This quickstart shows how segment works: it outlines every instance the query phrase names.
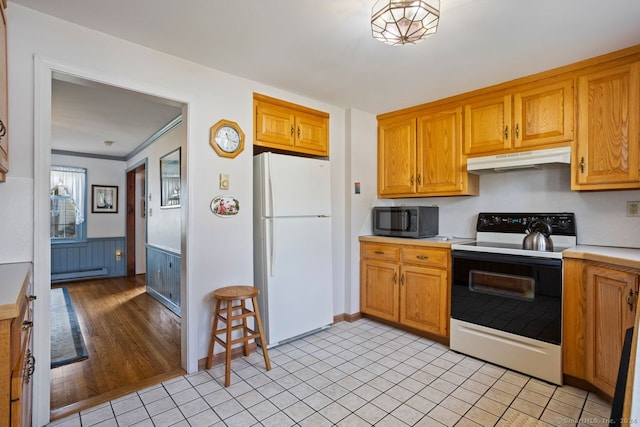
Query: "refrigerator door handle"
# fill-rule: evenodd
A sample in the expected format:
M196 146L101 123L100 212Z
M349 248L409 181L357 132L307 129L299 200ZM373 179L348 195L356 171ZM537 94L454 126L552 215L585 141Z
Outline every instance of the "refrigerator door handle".
M269 225L271 237L269 241L269 245L270 257L269 261L270 263L270 276L273 277L275 268L275 244L276 246L275 239L276 241L275 232L275 222L274 218L269 220Z
M266 216L272 217L275 216L275 210L274 203L275 199L273 189L274 189L273 184L271 161L271 153L267 152L266 160L267 166L267 182L269 197L268 196L269 211L265 212Z

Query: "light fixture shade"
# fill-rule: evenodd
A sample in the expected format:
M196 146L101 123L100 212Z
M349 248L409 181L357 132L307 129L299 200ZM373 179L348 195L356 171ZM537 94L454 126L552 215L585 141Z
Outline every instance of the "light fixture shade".
M440 0L378 0L374 5L372 10L371 25L373 37L389 45L405 44L410 43L414 44L436 32L440 14Z

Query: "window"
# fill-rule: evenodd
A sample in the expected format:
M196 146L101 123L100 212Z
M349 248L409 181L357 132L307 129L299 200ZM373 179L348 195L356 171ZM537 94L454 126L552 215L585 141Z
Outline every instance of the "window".
M50 236L52 242L79 241L84 239L86 226L85 221L86 177L86 169L82 168L52 166L51 171L51 187L50 195L51 199L50 222Z

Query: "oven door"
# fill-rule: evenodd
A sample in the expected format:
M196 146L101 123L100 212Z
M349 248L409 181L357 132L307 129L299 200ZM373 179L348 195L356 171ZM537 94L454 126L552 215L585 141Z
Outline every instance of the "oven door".
M512 255L453 250L452 258L451 318L500 331L506 332L539 341L560 345L561 341L562 281L562 260Z

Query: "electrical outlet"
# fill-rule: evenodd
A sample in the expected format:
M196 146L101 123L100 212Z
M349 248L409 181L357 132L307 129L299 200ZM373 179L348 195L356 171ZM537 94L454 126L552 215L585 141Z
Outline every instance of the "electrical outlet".
M626 212L626 216L629 217L640 217L640 201L627 201Z

